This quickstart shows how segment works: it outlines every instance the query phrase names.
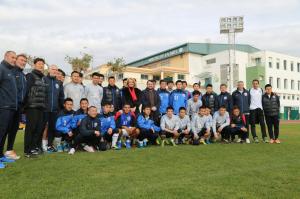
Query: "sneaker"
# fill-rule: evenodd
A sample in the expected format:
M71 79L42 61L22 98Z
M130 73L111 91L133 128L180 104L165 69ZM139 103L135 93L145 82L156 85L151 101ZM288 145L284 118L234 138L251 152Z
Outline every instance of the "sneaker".
M26 153L25 152L24 157L29 158L36 158L37 156L38 155L34 155L30 153Z
M74 155L75 151L74 147L73 149L72 147L69 152L68 153L68 154L73 155Z
M251 143L249 138L246 138L246 143L249 144Z
M35 150L31 150L30 153L32 155L39 155L39 152L38 151L34 149Z
M57 152L61 153L62 151L63 153L63 146L62 145L58 145L57 148Z
M161 141L161 147L164 147L166 142L164 139L162 140Z
M6 167L5 164L4 164L0 162L0 169L4 169Z
M212 143L208 140L210 139L207 139L205 140L206 144L210 144Z
M49 153L53 153L58 151L52 146L49 146L47 149L48 154Z
M9 159L17 160L20 159L20 156L17 156L16 152L13 150L9 151L6 151L4 155Z
M242 141L241 138L238 138L236 141L236 143L240 143Z
M199 142L201 144L202 144L206 145L206 141L205 143L204 139L201 138Z
M174 140L175 139L170 139L170 141L169 141L172 146L177 146Z
M144 146L144 142L142 141L138 141L138 148L143 148Z
M6 156L2 156L4 157L0 158L0 162L5 163L12 163L16 161L12 159L8 159Z
M131 142L128 138L125 143L127 149L130 149L131 147Z
M228 139L223 139L223 142L227 144L229 144L230 143Z
M265 137L264 139L263 137L263 142L265 143L269 143L269 140Z
M89 146L90 145L85 145L83 148L84 150L91 153L95 151L94 150L93 147Z
M63 151L65 152L67 152L71 149L70 148L68 143L64 143L62 147L63 147Z
M159 145L160 145L162 140L161 140L159 136L156 140L156 144Z
M147 143L148 141L149 140L145 139L143 141L143 147L147 147Z
M276 144L280 144L281 143L279 139L276 139L275 142Z
M258 137L255 137L254 140L255 143L259 143L259 141Z
M275 140L274 139L270 139L270 144L274 144L275 142Z

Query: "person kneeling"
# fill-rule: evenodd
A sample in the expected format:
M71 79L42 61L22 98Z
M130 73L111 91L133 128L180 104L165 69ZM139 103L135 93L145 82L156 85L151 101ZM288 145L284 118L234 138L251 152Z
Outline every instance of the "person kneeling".
M205 106L201 106L197 115L193 118L191 127L192 129L193 144L196 145L200 144L198 143L205 144L210 143L209 140L210 134L211 136L211 130L210 132L211 126L208 118L206 115L206 108Z
M79 133L75 138L72 147L69 152L71 155L75 153L75 148L81 144L86 144L83 149L87 151L88 152L95 152L94 147L98 146L100 142L101 137L100 128L100 121L98 117L97 118L98 114L97 109L95 106L90 106L88 109L88 116L81 120L81 122L79 128Z
M70 98L66 98L64 101L64 108L59 114L56 123L56 136L54 140L55 142L56 148L52 149L53 150L48 150L48 152L58 152L69 151L69 147L71 143L73 138L73 134L71 126L71 124L73 117L74 111L72 110L73 106L73 100ZM62 145L62 141L64 141L63 143Z
M139 145L139 148L145 147L147 146L147 142L150 141L151 144L155 144L157 138L161 128L155 125L153 120L150 118L151 110L151 106L147 106L147 105L143 107L143 113L139 115L137 120L137 124L140 130L140 133L138 137L139 142L138 147Z
M214 113L213 118L213 123L212 125L214 137L217 138L221 135L223 140L225 143L229 143L230 133L230 118L229 114L226 110L226 108L225 106L221 106L218 111Z
M240 142L243 143L245 140L246 142L247 136L246 119L244 114L242 114L237 106L234 106L232 111L231 122L231 136L234 137L235 137L237 134L240 140L241 138Z
M179 127L178 131L180 134L178 139L178 143L181 144L187 144L189 139L191 138L191 125L190 118L186 113L186 109L183 107L182 106L179 110Z
M169 139L170 143L174 146L176 146L175 141L179 136L180 135L178 131L179 127L179 121L178 116L174 115L174 111L173 107L169 107L167 108L167 112L161 119L160 128L161 126L161 140L162 138L161 144L162 148L165 144L166 140L167 137Z

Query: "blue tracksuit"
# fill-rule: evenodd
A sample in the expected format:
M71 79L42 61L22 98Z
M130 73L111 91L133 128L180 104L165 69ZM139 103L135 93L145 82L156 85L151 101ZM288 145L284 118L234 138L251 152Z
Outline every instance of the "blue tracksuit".
M135 127L136 125L136 121L135 117L133 113L129 112L128 114L124 113L120 114L121 115L116 116L116 125L118 129L119 127L119 130L122 126L131 127Z
M158 89L158 93L160 98L161 103L159 109L160 114L165 114L166 112L166 110L169 105L169 101L170 93L165 89L161 90L163 89Z
M82 109L78 109L75 113L72 119L71 124L71 128L74 129L78 128L79 126L78 127L78 122L82 122L80 121L85 118L87 115Z
M148 130L153 128L155 132L159 132L160 131L160 127L156 126L154 123L154 121L149 118L146 119L141 113L138 117L137 122L138 127L144 129Z
M225 106L227 111L227 112L231 113L232 109L232 96L227 92L222 93L222 91L217 97L217 102L218 100L217 106L218 104L218 110L221 106Z
M58 116L56 123L56 129L59 133L66 134L72 130L71 126L71 122L73 118L74 111L69 111L63 110L63 112L62 110Z
M250 92L247 90L245 89L241 92L237 90L232 93L232 96L233 106L238 106L240 110L240 112L245 114L250 112Z
M101 114L99 118L100 120L100 129L101 135L102 135L106 134L109 128L112 128L114 130L116 128L115 119L114 121L114 116L111 114L103 114L105 113Z
M186 109L187 105L187 98L186 94L183 90L177 89L171 92L173 93L170 94L169 105L174 108L174 113L177 114L179 113L179 108L181 107L185 107Z

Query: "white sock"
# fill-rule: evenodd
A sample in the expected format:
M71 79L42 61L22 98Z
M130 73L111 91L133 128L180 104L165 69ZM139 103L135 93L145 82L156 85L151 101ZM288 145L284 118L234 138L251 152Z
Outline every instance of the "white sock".
M48 140L43 139L42 142L42 146L43 150L45 148L47 148L48 142Z
M57 149L57 146L61 145L61 138L59 137L55 137L54 142Z
M119 137L119 134L113 134L112 139L112 147L115 147Z

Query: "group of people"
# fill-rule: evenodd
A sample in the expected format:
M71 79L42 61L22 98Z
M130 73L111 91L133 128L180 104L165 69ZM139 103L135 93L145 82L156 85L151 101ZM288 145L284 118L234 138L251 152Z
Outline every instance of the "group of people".
M25 75L23 70L27 62L27 57L23 54L18 55L12 51L7 51L0 66L0 168L5 168L5 163L14 161L20 158L14 150L14 143L22 113L26 115L26 125L24 137L24 153L27 158L36 157L44 152L52 153L65 151L72 155L78 150L84 150L89 152L102 151L112 148L118 150L124 147L128 149L134 146L144 149L148 144L164 146L168 144L175 146L179 144L208 144L218 141L225 143L237 142L242 143L250 143L249 134L249 125L255 143L260 143L255 129L256 123L260 124L263 143L279 143L279 123L280 101L278 96L273 92L270 84L265 85L264 90L260 88L258 80L252 80L253 88L248 90L244 88L244 83L239 81L236 89L231 95L227 90L227 84L221 84L219 96L214 92L211 83L205 86L206 91L203 95L200 90L200 83L194 83L192 93L187 88L187 81L178 80L175 82L163 80L159 80L159 88L155 90L156 80L148 80L145 90L141 90L136 87L136 80L132 78L124 79L122 88L117 87L113 76L107 78L108 86L103 86L104 76L96 72L91 75L92 83L85 86L82 81L83 77L82 73L74 70L71 74L71 82L64 83L65 73L55 65L49 66L46 76L44 70L45 60L41 58L34 59L33 71ZM269 134L269 140L266 133L265 120ZM7 149L4 154L4 147L7 139Z

